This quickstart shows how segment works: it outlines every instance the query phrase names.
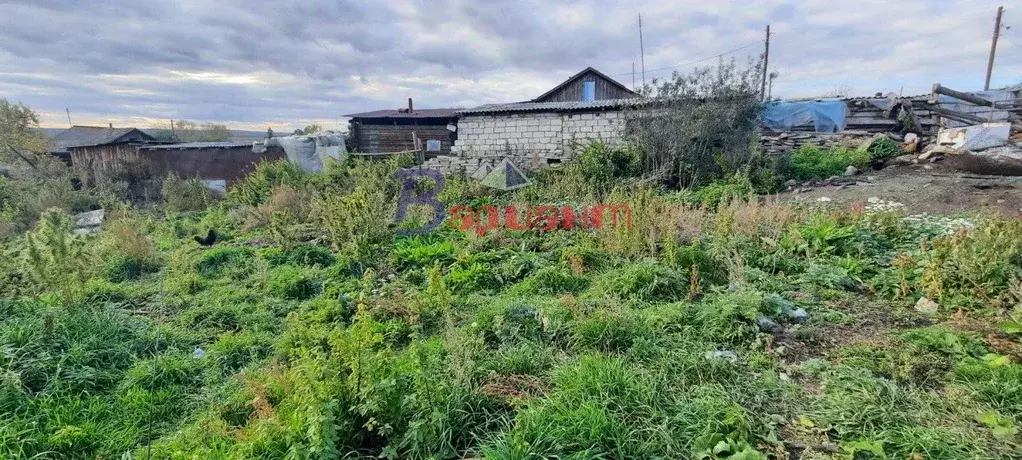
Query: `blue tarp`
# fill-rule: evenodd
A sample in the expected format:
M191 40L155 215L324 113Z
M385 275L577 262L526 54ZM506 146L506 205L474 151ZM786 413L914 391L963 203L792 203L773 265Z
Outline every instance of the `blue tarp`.
M812 123L816 132L836 132L845 129L847 107L845 102L840 100L821 100L819 101L773 102L764 104L764 108L762 116L764 126L773 131L778 132L790 131L792 127Z

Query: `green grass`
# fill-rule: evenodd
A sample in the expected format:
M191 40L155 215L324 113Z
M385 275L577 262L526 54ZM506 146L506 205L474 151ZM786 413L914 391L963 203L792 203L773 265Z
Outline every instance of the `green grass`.
M842 175L849 165L861 169L871 160L870 154L864 151L843 148L825 149L810 145L802 147L790 157L789 167L794 178L798 180L824 179L829 177Z
M633 207L633 229L617 231L497 232L482 237L448 230L416 238L395 237L385 226L348 228L339 220L327 232L316 218L294 224L311 233L304 241L274 241L264 228L246 228L246 212L265 201L278 184L346 198L347 213L394 201L388 162L332 164L323 175L304 175L279 164L262 168L224 202L201 211L147 216L156 253L149 262L116 253L67 277L53 277L62 253L46 242L48 279L32 275L24 235L3 240L3 253L17 255L0 266L0 345L0 458L142 458L151 448L153 458L573 458L779 458L823 446L838 453L807 452L802 458L1012 458L1022 438L1022 366L986 337L1001 327L1003 311L1020 302L1019 222L975 215L973 232L949 234L938 216L906 221L897 216L769 207L747 201L750 182L738 176L691 193L641 189L617 177L633 165L627 155L611 157L617 171L592 183L573 168L551 173L525 192L494 196L460 183L466 201L550 203L552 195L578 185L573 197L612 192ZM807 178L838 174L863 152L804 150L795 170ZM938 300L943 307L934 318L917 314L911 307L922 294ZM190 238L213 227L225 237L212 248L199 248ZM758 315L770 316L787 329L781 337L759 331ZM82 257L103 253L102 240L82 240ZM960 308L974 326L971 333L947 318ZM797 306L810 312L803 325L783 315ZM319 217L336 203L324 199Z

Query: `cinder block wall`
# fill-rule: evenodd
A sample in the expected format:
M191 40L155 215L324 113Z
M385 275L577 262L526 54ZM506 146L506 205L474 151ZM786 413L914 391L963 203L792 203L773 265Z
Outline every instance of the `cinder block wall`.
M466 172L470 173L481 164L498 161L505 156L524 169L534 169L571 160L579 147L583 147L588 140L601 139L612 144L621 144L625 117L618 111L580 113L558 113L552 112L473 115L463 116L458 122L458 137L451 151L457 157L440 157L429 160L423 167L440 170L446 173Z

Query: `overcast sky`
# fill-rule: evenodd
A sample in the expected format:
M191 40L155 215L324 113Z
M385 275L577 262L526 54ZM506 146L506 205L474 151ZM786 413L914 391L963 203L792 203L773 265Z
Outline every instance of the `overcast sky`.
M171 119L223 122L236 129L293 129L315 121L329 128L343 128L343 114L402 106L410 96L418 108L459 107L532 99L586 66L592 66L631 86L633 60L640 67L636 14L642 12L647 78L669 76L672 67L688 72L696 61L739 48L732 56L744 61L761 53L765 25L772 26L770 68L780 73L773 90L774 96L817 96L845 87L857 96L882 92L927 93L935 81L956 89L981 90L996 7L1005 3L1004 25L992 87L1022 82L1022 5L993 1L855 1L785 0L749 2L695 1L488 1L474 0L264 1L50 0L0 1L0 97L25 103L39 112L45 127L67 127L66 106L76 124L150 127Z

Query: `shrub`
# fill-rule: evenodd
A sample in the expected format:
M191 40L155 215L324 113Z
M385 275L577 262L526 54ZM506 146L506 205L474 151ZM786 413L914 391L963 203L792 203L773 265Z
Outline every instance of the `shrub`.
M227 197L231 203L253 206L258 206L268 201L276 186L285 185L293 188L298 187L307 182L308 177L298 165L285 159L271 162L262 162L257 165L255 170L241 181L233 185L228 192Z
M715 67L698 68L689 75L682 75L676 72L669 78L655 81L646 91L651 96L643 104L625 112L627 138L642 152L645 173L670 185L685 187L697 186L736 172L748 163L753 154L752 148L760 126L759 113L762 105L759 90L761 65L752 63L746 68L738 68L734 61L722 61Z
M635 149L627 146L614 148L601 140L588 142L569 167L569 174L576 175L591 186L599 190L605 190L614 181L619 179L639 176L642 172L641 158Z
M456 250L451 240L434 240L418 237L398 239L391 254L396 267L403 269L414 267L427 267L437 263L447 265L453 262L456 256Z
M803 145L790 159L790 169L796 180L803 180L820 179L843 174L849 164L858 168L865 167L870 160L870 155L864 151L845 148L837 148L825 150L813 145Z
M743 174L736 174L727 178L714 181L697 189L689 195L689 201L693 204L700 206L704 206L712 210L717 209L721 205L725 205L734 200L748 200L754 193L752 184L747 176Z
M223 274L230 270L241 270L246 268L246 263L254 256L254 252L249 248L245 248L225 246L223 247L217 247L204 252L196 264L195 269L199 275L209 277L215 277Z
M870 156L871 159L883 159L892 157L898 155L902 151L899 145L891 138L885 135L876 137L865 150Z
M179 212L203 210L212 200L212 196L200 179L183 179L171 172L164 180L161 191L167 210Z
M267 289L269 294L288 300L304 300L313 297L319 293L320 288L320 284L317 279L311 276L302 270L291 266L283 266L271 271L268 281Z
M333 253L327 248L313 244L301 244L289 249L284 249L277 247L271 247L261 251L261 255L271 266L290 265L326 268L332 266L337 260Z

